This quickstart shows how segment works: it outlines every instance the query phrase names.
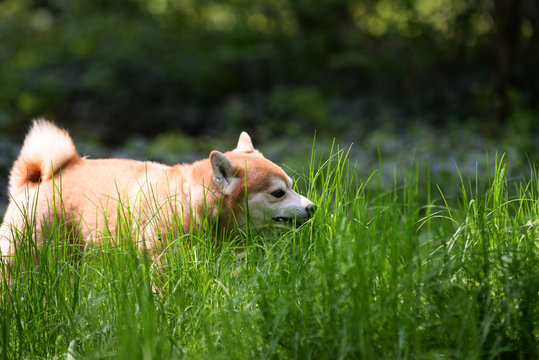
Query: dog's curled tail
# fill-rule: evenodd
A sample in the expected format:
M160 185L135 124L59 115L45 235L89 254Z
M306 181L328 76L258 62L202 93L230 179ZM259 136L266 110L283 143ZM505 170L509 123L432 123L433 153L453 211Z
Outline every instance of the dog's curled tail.
M72 140L68 132L41 118L34 121L30 130L25 139L20 153L18 158L15 162L10 174L9 185L9 190L11 194L17 193L29 186L39 184L41 181L51 179L67 162L79 157Z

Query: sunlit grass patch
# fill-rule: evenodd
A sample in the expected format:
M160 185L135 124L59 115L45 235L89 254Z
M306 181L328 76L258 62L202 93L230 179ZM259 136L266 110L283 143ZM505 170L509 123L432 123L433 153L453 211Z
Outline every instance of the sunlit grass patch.
M123 225L110 234L112 240L76 255L63 241L70 224L54 223L50 228L47 244L36 253L31 229L17 242L21 245L15 267L3 267L0 324L0 356L19 358L151 358L367 358L483 358L511 357L522 358L537 356L539 269L539 183L535 169L528 179L508 181L503 160L498 160L484 189L474 185L480 181L461 179L459 196L446 199L443 187L431 183L419 163L401 171L403 181L376 171L369 177L359 178L345 151L335 149L326 158L313 152L308 173L297 182L318 207L313 219L298 228L246 232L241 238L215 239L206 228L195 229L187 235L175 230L162 236L165 244L160 255L153 259L137 246L136 231Z

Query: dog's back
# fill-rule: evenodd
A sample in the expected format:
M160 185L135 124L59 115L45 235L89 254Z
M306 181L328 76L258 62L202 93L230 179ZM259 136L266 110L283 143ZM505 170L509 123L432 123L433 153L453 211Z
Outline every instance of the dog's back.
M162 164L123 159L102 159L90 160L79 156L71 139L67 132L44 120L37 120L33 124L25 140L19 156L11 170L9 183L10 201L0 231L0 250L3 255L12 255L15 231L21 234L29 227L37 232L39 240L42 224L54 217L61 217L63 223L75 225L83 238L99 237L95 229L104 230L110 223L112 230L118 214L118 206L121 202L126 205L133 199L141 203L151 203L141 191L148 184L153 183L170 167ZM139 218L145 214L138 213Z

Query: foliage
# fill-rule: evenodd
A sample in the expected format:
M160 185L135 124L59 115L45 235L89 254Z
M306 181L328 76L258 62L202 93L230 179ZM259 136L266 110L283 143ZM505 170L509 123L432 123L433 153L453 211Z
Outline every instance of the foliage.
M0 6L0 129L13 134L21 132L30 117L43 115L87 129L90 125L106 142L116 143L133 133L155 135L165 129L178 128L189 134L220 131L239 124L228 121L227 112L241 104L243 112L230 114L242 127L276 131L284 123L295 123L292 133L303 129L334 130L330 118L357 122L359 112L376 121L380 120L373 108L395 108L394 113L438 121L449 118L481 120L487 128L498 119L512 119L515 109L511 93L519 94L522 106L536 118L538 110L533 100L539 92L535 65L539 51L536 7L532 0L514 1L515 11L502 11L512 0L473 1L411 0L236 1L146 0L111 1L65 0L5 0ZM342 100L361 102L362 106L344 110L332 105ZM279 94L289 97L285 105Z
M319 205L314 219L300 228L260 235L250 232L242 243L228 240L219 244L202 230L187 235L171 232L165 239L170 243L160 258L160 267L150 266L148 259L135 248L130 218L111 235L115 241L86 251L80 259L75 259L67 244L57 241L65 236L63 223L51 224L50 240L34 258L32 231L20 239L16 267L3 270L0 323L0 354L5 357L88 358L325 358L537 358L536 339L539 333L539 316L536 304L539 280L539 262L537 248L539 208L539 184L536 170L528 180L507 181L503 160L498 159L486 186L462 179L460 197L450 202L427 181L425 185L416 165L404 171L404 186L388 185L381 170L359 184L343 150L335 152L328 158L312 156L305 192ZM420 189L427 189L425 202L419 200ZM516 195L508 195L514 186Z

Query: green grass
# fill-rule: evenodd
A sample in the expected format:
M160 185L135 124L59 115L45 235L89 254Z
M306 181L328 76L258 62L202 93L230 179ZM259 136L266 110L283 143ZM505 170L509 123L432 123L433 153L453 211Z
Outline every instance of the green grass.
M20 240L15 268L3 268L0 301L0 358L145 358L179 358L238 359L264 358L325 359L376 359L380 358L417 359L537 358L539 278L539 178L534 170L528 179L507 181L503 159L497 161L483 187L481 181L461 179L459 196L446 199L442 188L430 183L429 177L416 165L402 171L403 182L376 171L368 178L358 178L345 153L340 150L324 161L313 155L304 187L309 198L319 206L314 219L300 228L258 235L252 232L242 242L215 240L200 230L186 236L172 231L167 238L169 245L160 260L162 267L153 266L137 249L128 226L121 226L111 236L115 243L89 249L80 258L75 256L69 244L60 241L70 228L52 223L48 240L41 251L35 251L31 234Z

